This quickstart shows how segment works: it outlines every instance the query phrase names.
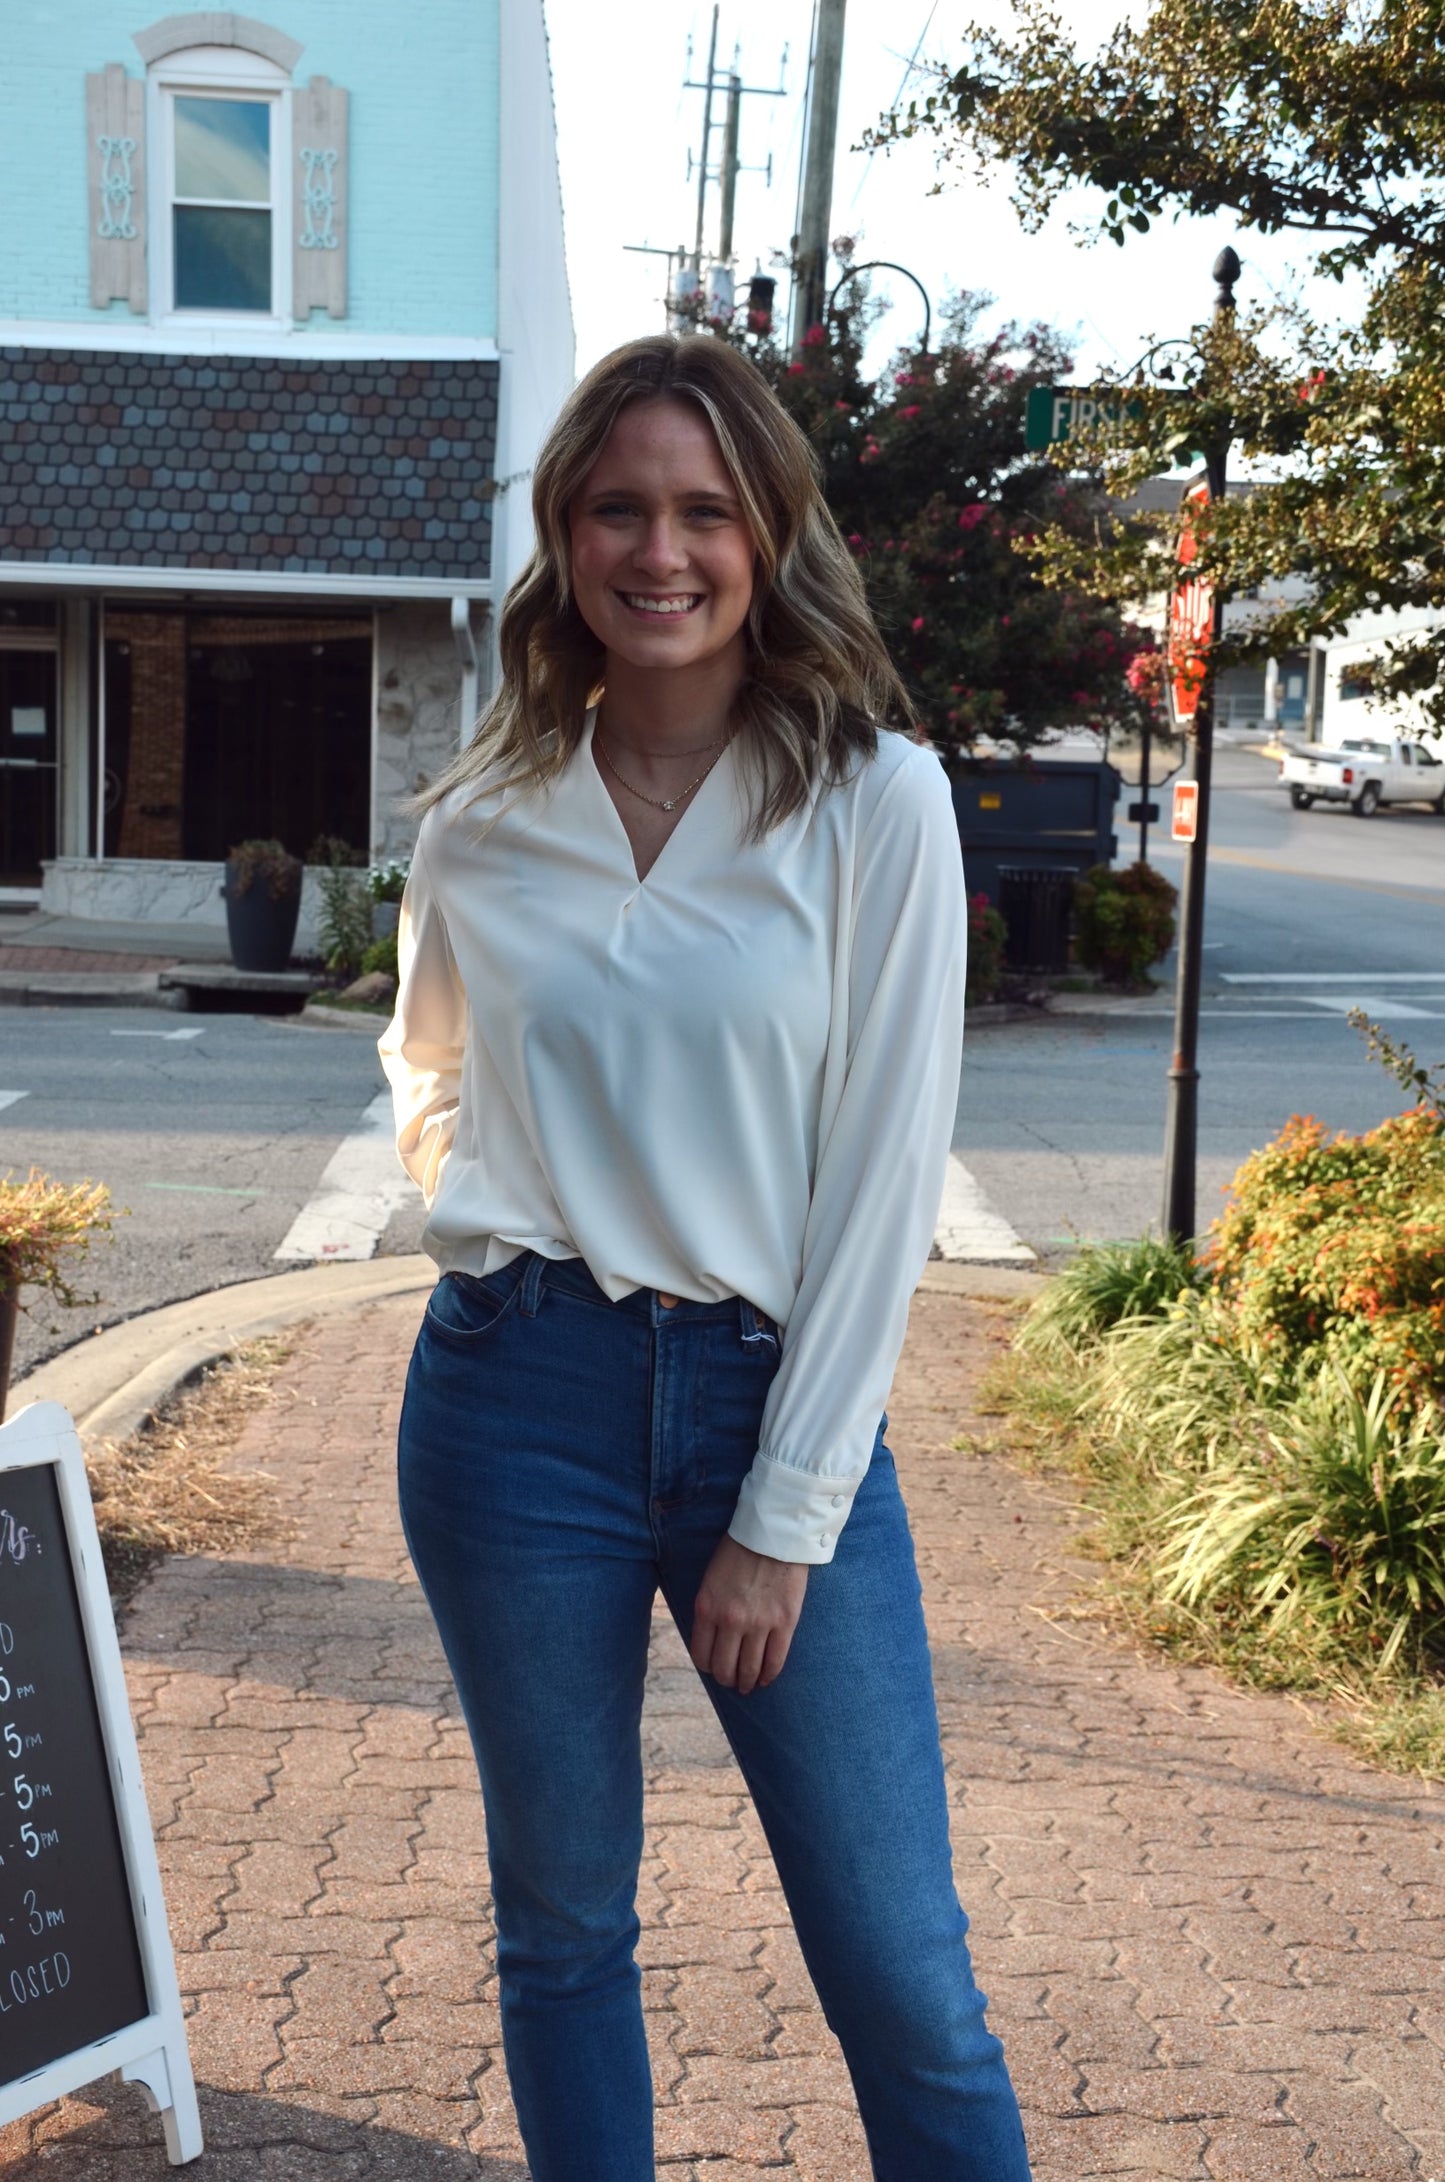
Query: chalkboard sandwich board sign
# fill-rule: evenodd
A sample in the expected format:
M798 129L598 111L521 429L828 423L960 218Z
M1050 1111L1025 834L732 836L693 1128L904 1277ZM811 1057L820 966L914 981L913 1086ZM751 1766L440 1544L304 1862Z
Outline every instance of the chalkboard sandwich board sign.
M79 1440L65 1408L39 1402L0 1428L0 2126L112 2071L140 2084L153 2111L162 2114L170 2163L183 2164L201 2153L202 2139L177 1981L119 1650Z

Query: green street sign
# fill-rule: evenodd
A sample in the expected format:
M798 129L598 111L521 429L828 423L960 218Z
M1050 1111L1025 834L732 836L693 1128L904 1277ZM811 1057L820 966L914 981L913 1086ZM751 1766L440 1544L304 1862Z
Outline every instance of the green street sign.
M1129 412L1137 413L1138 404L1127 403L1118 397L1102 397L1085 388L1054 388L1036 387L1029 392L1026 414L1026 448L1031 451L1041 451L1065 441L1075 433L1103 423L1118 421Z

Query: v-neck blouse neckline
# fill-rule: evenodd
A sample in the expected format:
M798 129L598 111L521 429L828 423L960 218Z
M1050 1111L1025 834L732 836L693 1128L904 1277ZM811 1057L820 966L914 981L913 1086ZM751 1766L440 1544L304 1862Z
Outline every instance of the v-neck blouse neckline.
M715 827L695 823L716 797L719 776L726 774L727 780L737 782L731 737L681 812L643 875L638 873L632 841L604 778L594 746L597 707L589 708L573 762L590 774L589 794L594 782L596 795L605 806L606 822L621 855L631 895L651 886L664 860L678 861L673 848L681 835L715 837Z

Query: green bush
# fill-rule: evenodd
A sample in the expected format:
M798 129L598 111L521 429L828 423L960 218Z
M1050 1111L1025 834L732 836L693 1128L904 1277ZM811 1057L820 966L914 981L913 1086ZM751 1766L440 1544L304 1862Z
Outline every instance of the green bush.
M366 949L361 958L360 967L362 974L381 971L399 983L398 940L395 932L378 937Z
M1269 1345L1312 1371L1323 1356L1334 1359L1361 1385L1383 1370L1390 1385L1415 1403L1445 1398L1445 1119L1424 1106L1391 1118L1362 1136L1329 1135L1314 1118L1294 1116L1274 1142L1252 1155L1236 1175L1226 1213L1211 1231L1210 1275L1235 1314L1242 1335Z
M1102 864L1084 873L1075 885L1075 953L1080 964L1112 982L1131 987L1148 985L1148 970L1167 955L1174 939L1177 889L1148 863L1136 862L1121 870Z
M1359 1136L1329 1136L1316 1120L1297 1118L1241 1168L1202 1258L1149 1239L1082 1250L1030 1310L998 1389L1024 1439L1073 1467L1100 1518L1096 1544L1111 1559L1110 1594L1143 1634L1193 1657L1213 1659L1256 1681L1333 1692L1355 1702L1340 1732L1379 1759L1445 1774L1445 1116L1430 1101ZM1415 1091L1421 1074L1406 1054L1394 1072Z
M987 896L980 892L968 898L968 947L966 1001L975 1004L991 1000L999 988L1008 929L1001 913L988 902Z

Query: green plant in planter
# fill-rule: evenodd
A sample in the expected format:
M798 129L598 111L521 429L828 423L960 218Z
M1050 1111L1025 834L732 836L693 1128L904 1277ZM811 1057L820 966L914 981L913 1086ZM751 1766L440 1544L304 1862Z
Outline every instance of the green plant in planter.
M309 862L323 866L319 884L321 900L319 932L323 960L328 970L348 980L355 977L371 940L373 896L363 854L340 837L318 836L309 853Z
M410 867L410 859L394 859L384 864L372 867L368 879L371 898L374 903L401 903Z
M1084 873L1075 885L1075 952L1082 966L1101 973L1108 982L1134 988L1149 987L1148 969L1165 958L1174 941L1177 889L1147 863L1137 862L1121 870L1102 864Z
M968 955L966 989L966 1002L976 1004L991 1000L998 990L1007 940L1007 926L1001 913L988 902L986 895L980 892L970 896L968 902Z
M230 875L232 896L243 899L255 885L263 886L268 900L279 901L298 889L303 868L299 859L294 856L277 839L247 839L228 850L227 865Z
M84 1256L98 1235L111 1240L114 1214L106 1186L85 1181L67 1185L55 1182L33 1167L24 1183L14 1181L9 1174L0 1179L0 1416L7 1395L21 1288L32 1287L48 1290L66 1307L89 1306L99 1298L78 1292L72 1282L71 1262Z

